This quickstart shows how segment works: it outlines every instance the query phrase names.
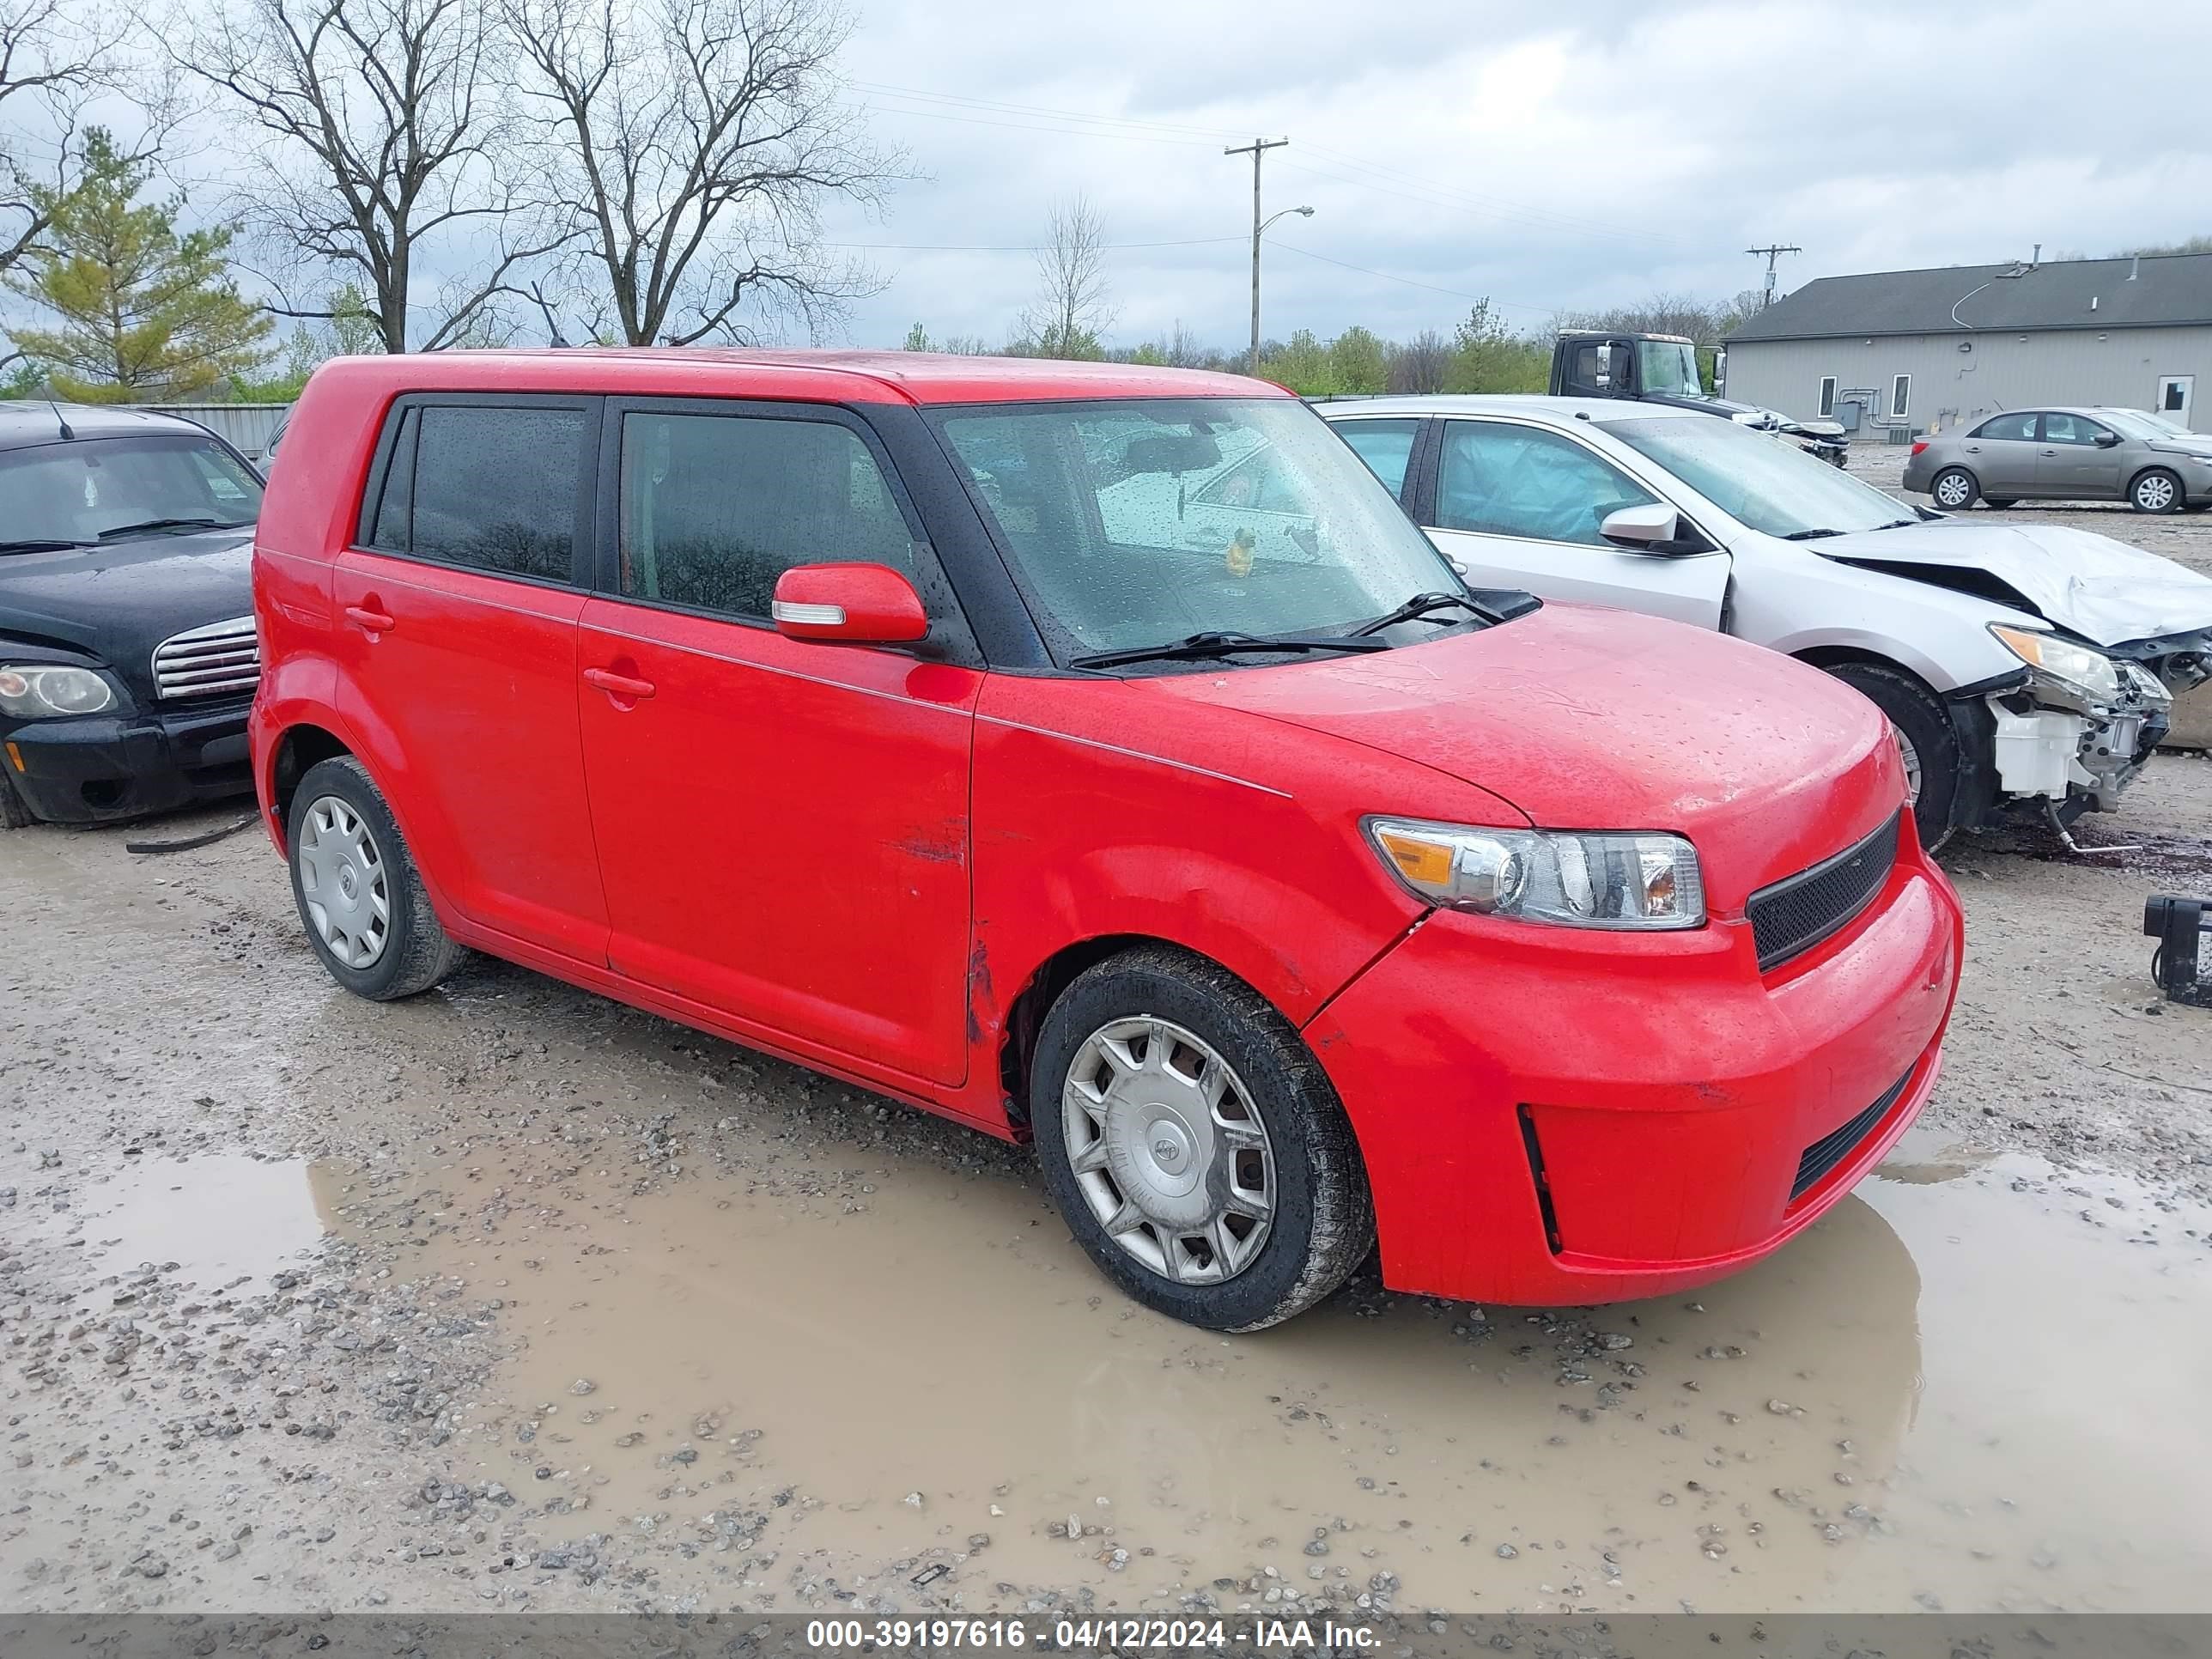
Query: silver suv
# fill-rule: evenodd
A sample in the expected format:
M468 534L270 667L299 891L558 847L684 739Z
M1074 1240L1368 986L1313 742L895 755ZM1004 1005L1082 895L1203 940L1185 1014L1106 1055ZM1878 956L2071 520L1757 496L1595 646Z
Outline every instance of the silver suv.
M2212 436L2174 431L2169 424L2122 408L2051 408L2004 412L1984 419L1970 428L1934 435L1914 444L1902 478L1905 489L1930 495L1945 511L1960 511L1979 499L2002 508L2025 499L2125 500L2138 512L2160 514L2212 505Z

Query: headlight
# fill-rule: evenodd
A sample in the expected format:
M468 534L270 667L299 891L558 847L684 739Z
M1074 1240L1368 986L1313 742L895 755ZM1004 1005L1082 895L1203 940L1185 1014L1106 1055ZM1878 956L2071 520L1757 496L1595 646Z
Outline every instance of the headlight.
M89 670L66 665L0 665L0 712L22 719L94 714L114 707L117 700L113 690L101 676Z
M2037 632L1993 623L1989 626L1993 635L2014 654L2040 672L2098 702L2112 702L2119 696L2118 678L2112 660L2094 651Z
M1504 830L1410 820L1372 818L1364 828L1387 865L1417 896L1437 906L1541 923L1621 930L1683 929L1703 926L1705 917L1701 875L1695 851L1686 839L1662 833L1616 834Z

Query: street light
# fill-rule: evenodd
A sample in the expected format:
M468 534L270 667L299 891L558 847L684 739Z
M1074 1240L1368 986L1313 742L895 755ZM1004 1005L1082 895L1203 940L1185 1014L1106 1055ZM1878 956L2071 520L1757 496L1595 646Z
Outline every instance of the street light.
M1247 371L1256 375L1260 363L1261 325L1260 295L1261 241L1266 229L1281 217L1296 215L1310 218L1316 210L1310 204L1280 210L1262 221L1258 218L1255 191L1255 215L1252 252L1252 295L1250 350Z

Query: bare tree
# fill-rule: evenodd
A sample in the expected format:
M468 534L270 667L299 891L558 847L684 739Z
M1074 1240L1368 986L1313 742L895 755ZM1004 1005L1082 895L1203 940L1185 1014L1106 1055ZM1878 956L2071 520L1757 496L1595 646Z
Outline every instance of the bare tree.
M1068 202L1054 205L1048 216L1048 240L1036 252L1039 289L1034 302L1021 316L1019 349L1027 354L1054 358L1097 358L1102 355L1101 336L1114 320L1104 260L1106 228L1103 216L1080 193Z
M262 129L266 169L247 173L238 189L246 221L291 262L356 277L386 350L438 349L483 335L484 318L516 266L558 247L562 233L548 228L542 191L520 187L503 148L507 132L498 99L509 74L489 0L217 0L210 15L179 28L179 63L233 99ZM417 300L421 279L442 250L465 250L462 270L449 269L428 301ZM418 302L425 319L410 329Z
M81 150L74 142L83 104L116 82L121 26L112 18L61 0L0 0L0 272L9 269L40 244L55 205L73 190ZM157 139L150 137L125 157L132 161L146 159Z
M537 112L534 155L570 210L577 250L568 263L571 278L611 307L620 338L630 344L690 343L712 337L746 342L781 322L795 322L814 336L843 315L845 301L876 286L864 265L829 257L818 240L819 209L833 197L877 207L903 159L869 141L858 112L840 102L835 61L854 24L827 0L501 0L525 66L521 89Z
M1436 330L1427 330L1396 347L1390 355L1388 368L1389 391L1403 394L1432 394L1442 391L1451 363L1452 346Z

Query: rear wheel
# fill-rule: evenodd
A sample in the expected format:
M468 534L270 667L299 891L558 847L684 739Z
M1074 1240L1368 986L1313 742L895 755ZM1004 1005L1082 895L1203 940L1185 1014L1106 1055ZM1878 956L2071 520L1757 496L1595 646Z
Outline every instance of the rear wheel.
M1947 841L1953 831L1961 768L1957 733L1940 702L1914 678L1899 670L1872 663L1844 663L1828 671L1874 702L1888 719L1899 744L1920 841L1931 852Z
M1357 1267L1374 1243L1371 1206L1355 1139L1326 1075L1297 1034L1256 993L1217 966L1164 946L1121 954L1086 971L1054 1002L1039 1035L1030 1079L1034 1138L1048 1188L1077 1239L1103 1273L1139 1303L1206 1329L1249 1332L1286 1319L1328 1295Z
M2012 507L2016 504L2016 498L1994 498L1984 496L1984 504L1991 508L2002 510Z
M2139 475L2131 483L2129 496L2130 503L2136 512L2156 514L2168 514L2178 510L2184 503L2184 490L2178 475L2163 469L2152 469Z
M1951 467L1937 474L1930 485L1930 494L1939 507L1948 511L1961 511L1971 506L1978 494L1978 485L1972 475L1963 468Z
M373 1000L396 1000L428 989L452 971L468 954L447 935L431 906L421 876L380 793L358 760L345 755L316 763L301 779L294 799L287 837L295 901L313 946L332 977L354 993Z

